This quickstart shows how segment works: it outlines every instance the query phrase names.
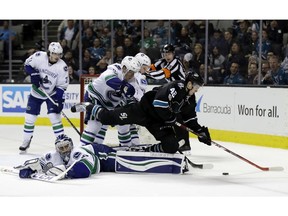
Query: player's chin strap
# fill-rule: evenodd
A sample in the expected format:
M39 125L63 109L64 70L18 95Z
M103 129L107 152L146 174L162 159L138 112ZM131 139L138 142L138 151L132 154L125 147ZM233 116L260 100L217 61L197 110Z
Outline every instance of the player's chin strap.
M244 161L250 164L263 171L283 171L284 169L285 168L278 166L280 167L263 167L258 165L243 157L238 154L237 154L223 146L219 144L212 140L211 139L211 144L212 144L218 147ZM197 136L200 136L200 134L196 132L182 124L178 122L175 122L175 126L176 125L181 128L187 131L192 133Z

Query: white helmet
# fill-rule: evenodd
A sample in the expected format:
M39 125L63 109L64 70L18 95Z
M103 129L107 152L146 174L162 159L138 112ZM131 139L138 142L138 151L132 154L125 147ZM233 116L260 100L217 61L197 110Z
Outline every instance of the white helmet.
M135 57L139 62L141 66L146 65L146 66L150 66L151 65L151 61L150 59L146 54L142 53L139 53L135 55Z
M63 49L59 42L51 42L49 45L48 50L51 54L53 53L61 55L63 54Z
M121 66L123 69L124 65L126 70L124 73L124 74L128 72L129 71L133 71L135 73L140 71L141 67L140 63L139 62L135 57L131 56L126 56L121 62Z

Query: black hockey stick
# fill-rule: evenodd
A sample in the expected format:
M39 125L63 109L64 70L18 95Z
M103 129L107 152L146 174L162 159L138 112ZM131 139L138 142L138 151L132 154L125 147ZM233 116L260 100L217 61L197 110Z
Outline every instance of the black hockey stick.
M237 154L223 146L211 140L211 143L227 152L233 155L250 164L254 166L263 171L283 171L284 169L284 168L279 166L277 167L263 167L258 165L243 157L238 154ZM197 136L200 136L200 134L196 132L182 124L178 122L174 123L179 127L187 131L192 133Z
M75 130L81 137L81 133L80 132L76 127L66 115L61 109L61 113L64 117ZM45 90L41 88L41 90L52 103L58 107L58 103L55 102Z

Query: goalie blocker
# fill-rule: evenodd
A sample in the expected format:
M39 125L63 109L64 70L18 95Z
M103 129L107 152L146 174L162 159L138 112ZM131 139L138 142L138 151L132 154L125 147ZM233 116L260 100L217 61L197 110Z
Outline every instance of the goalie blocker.
M137 152L121 151L117 151L115 163L115 172L118 173L163 173L182 174L187 171L187 166L184 155L178 154L161 153L153 152Z

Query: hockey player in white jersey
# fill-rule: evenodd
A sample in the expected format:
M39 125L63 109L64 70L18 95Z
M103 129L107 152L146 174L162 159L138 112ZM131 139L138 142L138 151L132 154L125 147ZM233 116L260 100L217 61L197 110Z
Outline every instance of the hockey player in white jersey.
M19 149L25 152L30 147L30 143L32 138L37 117L40 113L41 106L43 102L46 102L48 112L48 116L52 125L55 137L64 134L64 130L60 113L63 108L64 98L64 94L69 84L69 77L66 63L61 58L63 54L63 50L59 42L51 42L47 52L39 51L25 60L25 70L31 77L32 87L28 101L25 115L24 132L23 142ZM59 106L55 105L48 99L43 91L45 91Z
M135 93L133 97L133 100L130 100L130 102L135 100L136 101L140 101L145 92L146 92L147 84L146 76L142 74L147 73L150 69L151 61L149 57L145 54L143 53L139 53L135 55L135 57L139 62L141 66L141 68L139 72L135 73L134 77L135 81L131 83L133 85L135 89ZM140 143L137 126L134 124L130 124L132 125L119 125L117 126L118 130L118 136L120 144L120 145L124 146L139 145Z
M97 104L109 110L113 110L117 106L119 105L121 101L134 96L135 92L135 88L131 84L131 80L134 80L134 74L140 70L140 65L138 61L135 57L131 56L127 56L122 60L121 64L117 63L108 66L107 70L103 72L100 76L91 83L88 86L85 93L84 100L92 103ZM100 143L95 139L100 130L103 125L99 122L92 119L85 119L85 123L87 124L81 136L80 141L80 145L85 145L93 143L93 142ZM89 114L88 114L86 112L86 116L94 116ZM125 116L122 117L125 118Z
M62 177L67 178L86 178L92 175L101 172L115 172L115 160L116 150L115 150L108 146L100 144L94 144L83 146L78 147L74 147L72 139L65 135L61 135L56 138L55 144L55 150L45 154L39 158L32 159L25 161L24 165L21 165L15 168L20 170L19 175L20 178L30 178L33 173L44 173L49 176L56 176L66 171L67 168L73 165L73 167Z

